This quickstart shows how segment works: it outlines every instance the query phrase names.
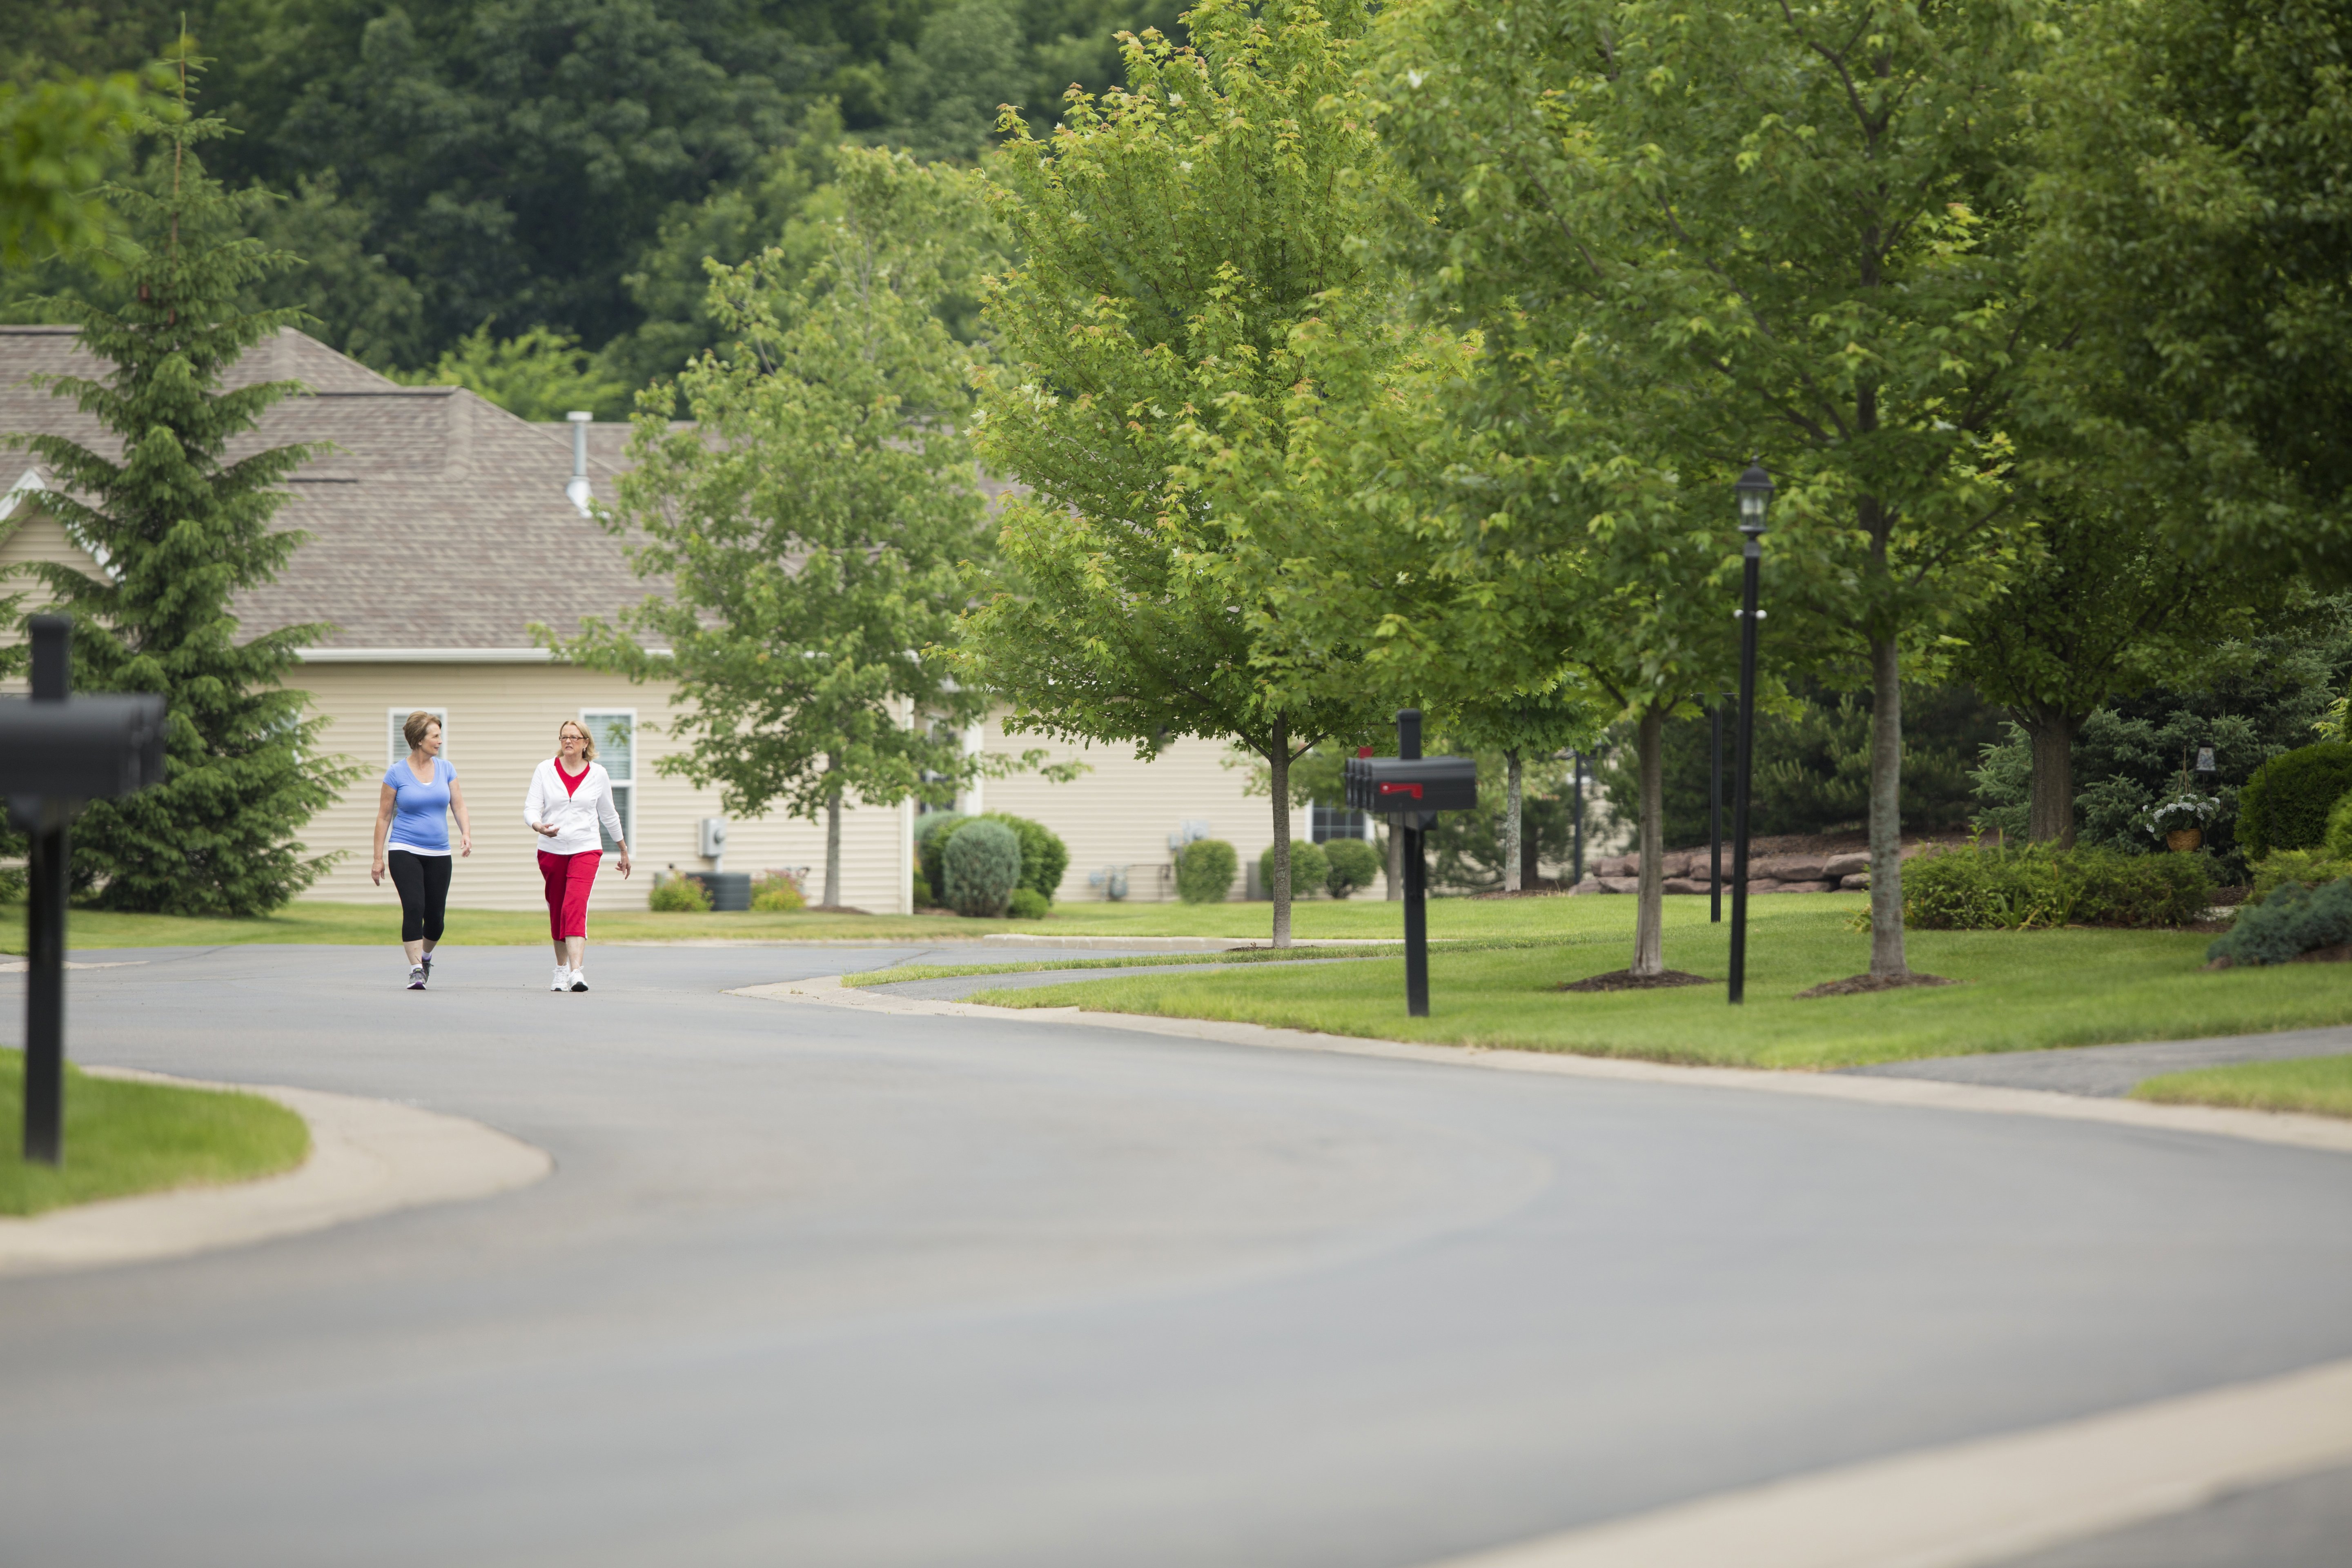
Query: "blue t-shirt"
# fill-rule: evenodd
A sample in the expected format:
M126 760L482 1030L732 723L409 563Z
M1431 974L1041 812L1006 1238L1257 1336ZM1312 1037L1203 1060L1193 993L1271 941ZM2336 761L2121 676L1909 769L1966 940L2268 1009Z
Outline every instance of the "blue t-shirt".
M435 758L432 783L420 783L406 759L394 763L382 781L395 790L395 812L387 837L386 849L399 848L420 854L449 855L446 819L451 799L450 785L455 777L454 768L446 759Z

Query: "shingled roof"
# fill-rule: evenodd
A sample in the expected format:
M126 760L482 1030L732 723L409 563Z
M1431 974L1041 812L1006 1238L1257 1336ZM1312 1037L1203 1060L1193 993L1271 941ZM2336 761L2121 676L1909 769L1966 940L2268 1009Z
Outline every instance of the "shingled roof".
M612 616L656 587L630 572L618 541L576 510L564 493L573 468L569 429L523 421L463 388L402 386L290 328L247 354L228 381L299 380L310 390L276 405L230 455L294 443L333 443L296 474L278 525L310 534L276 583L240 595L234 607L247 634L319 621L333 625L320 651L409 650L441 652L530 648L532 622L572 636L583 616ZM120 443L68 401L27 382L33 375L100 374L68 326L0 326L0 434L59 434L111 455ZM588 458L592 491L609 504L621 469L599 440ZM31 453L0 449L0 494L15 489L40 465Z

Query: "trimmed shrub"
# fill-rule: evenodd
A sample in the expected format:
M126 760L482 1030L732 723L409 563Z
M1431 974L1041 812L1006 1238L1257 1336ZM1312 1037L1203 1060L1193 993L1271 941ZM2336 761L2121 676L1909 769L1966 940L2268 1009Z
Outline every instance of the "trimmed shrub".
M935 906L936 902L931 884L919 870L911 877L911 907L918 910Z
M963 916L991 918L1003 916L1014 889L1019 886L1022 868L1018 838L1008 826L983 817L963 821L947 839L941 855L948 906Z
M2334 742L2306 746L2272 758L2257 769L2240 792L2237 838L2250 862L2280 849L2305 849L2318 847L2326 841L2331 809L2352 789L2352 743Z
M2293 881L2283 884L2260 903L2242 909L2230 931L2210 945L2208 961L2226 960L2231 966L2287 963L2315 950L2352 942L2352 879L2340 879L2313 889Z
M1290 845L1291 893L1294 900L1308 899L1325 881L1328 872L1328 860L1321 847L1307 840L1293 839ZM1260 885L1269 899L1273 896L1274 870L1274 847L1270 845L1260 858Z
M1022 859L1021 885L1038 893L1048 905L1055 900L1068 863L1068 851L1062 838L1040 823L1007 814L985 813L983 819L1002 823L1016 835Z
M1923 930L2024 930L2072 925L2147 928L2178 927L2203 919L2214 889L2207 858L2192 854L2131 855L2096 847L2061 851L2037 845L2016 848L1974 847L1926 854L1904 867L1905 924Z
M1175 858L1177 889L1181 900L1194 904L1223 902L1228 896L1239 867L1237 852L1229 842L1204 838L1186 845L1178 850Z
M2292 881L2312 888L2352 874L2352 858L2339 858L2325 849L2275 850L2252 867L2249 905L2260 902L2281 886Z
M1330 840L1321 847L1328 864L1324 885L1334 899L1344 900L1359 890L1369 888L1383 869L1383 859L1371 845L1360 839L1345 838Z
M2336 801L2328 813L2322 845L2328 857L2338 861L2352 860L2352 792L2348 792Z
M915 848L921 875L935 898L944 899L945 879L943 854L947 837L971 818L956 812L929 812L918 816L914 831Z
M656 876L648 896L648 908L657 912L709 912L712 907L709 896L701 884L683 875L673 873Z
M770 871L753 879L750 906L753 911L771 912L791 912L806 908L806 899L796 879L784 873Z
M1015 888L1011 895L1007 913L1013 918L1027 921L1045 918L1049 912L1050 906L1048 900L1033 888L1024 885Z

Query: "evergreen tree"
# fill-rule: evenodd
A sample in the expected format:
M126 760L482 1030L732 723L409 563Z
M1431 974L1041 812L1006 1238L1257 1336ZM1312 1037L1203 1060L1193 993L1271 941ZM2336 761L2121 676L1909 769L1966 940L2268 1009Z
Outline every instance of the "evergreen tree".
M200 65L181 40L179 113L143 121L161 151L142 187L110 187L142 250L126 269L116 307L61 301L89 354L111 368L101 377L54 377L49 385L122 439L119 458L51 435L25 439L62 488L44 503L105 567L102 580L55 563L39 567L55 606L76 620L74 677L83 690L162 693L169 705L166 780L131 797L93 804L75 828L76 876L105 908L190 915L259 915L278 907L317 878L329 858L308 858L293 837L351 773L321 757L304 694L280 685L299 647L330 628L299 625L241 642L230 603L236 592L271 581L302 538L270 526L288 496L281 485L312 449L286 446L228 461L226 447L300 384L277 381L220 391L223 376L247 348L299 318L299 311L240 312L233 302L248 281L297 261L242 236L251 198L228 195L205 175L194 146L227 132L221 121L185 113L189 77Z

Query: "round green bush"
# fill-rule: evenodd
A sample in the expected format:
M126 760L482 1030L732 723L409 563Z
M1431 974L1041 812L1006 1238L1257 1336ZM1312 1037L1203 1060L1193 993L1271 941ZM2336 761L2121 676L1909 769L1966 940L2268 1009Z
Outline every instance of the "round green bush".
M959 827L971 819L959 812L926 812L917 817L914 834L916 854L922 877L933 898L942 898L945 885L943 854L947 839Z
M2275 850L2314 848L2326 842L2331 808L2352 789L2352 742L2330 742L2300 748L2270 759L2255 771L2240 793L2236 833L2238 844L2250 862Z
M2209 962L2227 961L2223 967L2288 963L2309 952L2352 942L2352 879L2337 879L2314 889L2291 881L2277 888L2262 903L2242 908L2230 931L2212 943L2208 951Z
M1008 914L1013 918L1026 921L1043 919L1049 913L1048 900L1032 887L1024 885L1015 888L1009 900Z
M1007 814L992 812L984 815L984 819L1001 823L1016 834L1022 858L1021 886L1036 891L1048 904L1055 898L1068 863L1068 850L1061 837L1036 821Z
M1295 900L1308 898L1322 886L1328 873L1328 860L1321 847L1307 840L1292 839L1290 846L1291 896ZM1260 884L1269 899L1274 895L1274 846L1270 845L1260 858Z
M964 821L947 839L942 857L947 904L960 915L992 918L1003 916L1020 880L1022 868L1018 838L1006 826L983 817Z
M1384 868L1381 854L1369 843L1361 839L1343 838L1328 841L1321 847L1328 864L1324 885L1334 899L1345 900L1357 891L1369 888Z
M1237 852L1228 841L1203 838L1183 846L1176 854L1176 881L1180 900L1190 904L1222 902L1227 898L1239 867Z
M2328 814L2322 843L2327 857L2338 860L2352 860L2352 793L2347 793L2336 800Z
M709 912L712 907L709 896L701 884L681 874L657 875L648 896L648 908L657 912Z

